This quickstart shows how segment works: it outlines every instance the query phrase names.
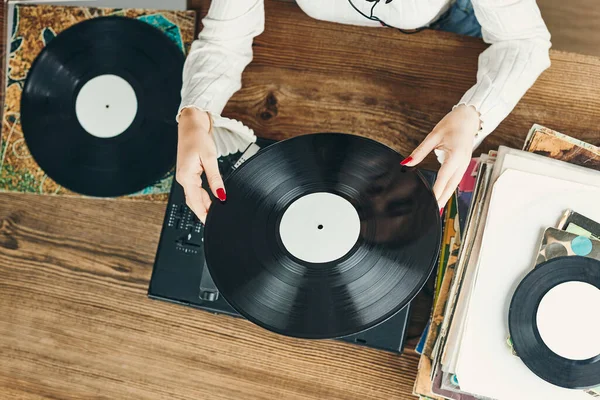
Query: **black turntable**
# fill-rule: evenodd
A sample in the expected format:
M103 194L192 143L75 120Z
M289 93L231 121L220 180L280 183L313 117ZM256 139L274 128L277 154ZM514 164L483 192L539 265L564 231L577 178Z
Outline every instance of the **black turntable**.
M242 317L225 299L214 283L205 260L204 245L204 226L185 204L183 189L178 183L174 182L170 196L148 293L150 298L172 302L201 309L209 312L237 317ZM405 340L410 311L410 303L402 309L380 323L359 333L338 337L341 341L402 354ZM275 142L259 139L257 143L250 146L244 154L235 154L219 159L219 167L225 179L244 162L258 152L260 148L265 148ZM420 171L431 187L435 177L435 173L427 171Z

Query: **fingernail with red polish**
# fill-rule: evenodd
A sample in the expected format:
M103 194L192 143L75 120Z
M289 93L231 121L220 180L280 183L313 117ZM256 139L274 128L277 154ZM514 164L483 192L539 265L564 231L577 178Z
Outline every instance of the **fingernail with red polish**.
M226 193L224 189L222 188L220 188L216 191L218 199L222 202L226 201Z
M413 158L409 156L400 163L403 167L404 166L409 163L413 160Z

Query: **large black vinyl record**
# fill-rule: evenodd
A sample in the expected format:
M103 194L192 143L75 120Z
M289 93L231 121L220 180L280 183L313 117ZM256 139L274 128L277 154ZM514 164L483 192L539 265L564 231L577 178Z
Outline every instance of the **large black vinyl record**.
M180 100L181 78L184 54L167 36L147 23L133 19L118 17L102 17L79 23L59 34L42 51L33 64L24 87L21 104L21 117L25 141L35 161L57 183L71 190L85 195L106 197L130 194L153 184L173 167L176 156L177 127L175 118Z
M586 359L576 360L566 358L553 352L543 340L538 328L537 317L538 309L543 298L550 290L562 284L570 282L583 282L600 289L600 261L590 258L578 256L566 256L552 259L539 265L529 273L520 283L514 293L511 301L508 320L511 339L516 353L527 367L539 377L552 384L569 389L584 389L600 386L600 354ZM590 304L589 315L590 319L597 318L597 310Z
M366 330L386 320L406 306L424 285L436 262L441 240L441 224L437 202L425 180L417 170L400 166L402 157L390 148L369 139L343 134L316 134L297 137L270 146L242 165L226 180L227 198L226 203L214 202L206 219L205 248L208 267L219 290L232 307L249 320L273 332L301 338L336 338Z

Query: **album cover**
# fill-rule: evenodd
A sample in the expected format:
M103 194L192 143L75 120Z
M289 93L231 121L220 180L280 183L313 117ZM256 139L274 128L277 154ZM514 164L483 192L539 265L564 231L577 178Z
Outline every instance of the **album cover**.
M432 381L429 375L432 368L432 362L430 358L426 356L421 355L419 359L417 375L413 387L413 395L417 396L421 399L440 400L444 398L438 396L432 392Z
M444 317L443 312L447 302L450 285L454 277L454 271L460 246L460 242L458 234L454 230L454 235L450 240L450 248L438 297L432 309L432 314L428 329L425 335L424 345L421 353L417 375L414 386L413 391L415 395L427 396L431 398L437 398L432 391L432 384L431 375L432 371L431 356L434 343L437 338L439 332L439 328ZM452 223L458 220L453 219Z
M120 9L39 5L16 5L14 11L10 43L4 107L3 111L0 156L0 191L19 192L55 195L82 196L60 186L45 174L33 159L25 143L20 120L20 103L23 87L31 65L44 46L62 31L82 21L105 16L120 16L138 19L155 27L165 33L185 54L195 37L196 15L194 11L160 11L140 9ZM137 193L122 198L141 200L167 201L173 177L172 171L153 185Z
M457 233L450 239L449 254L443 279L440 288L440 292L434 304L430 326L424 347L423 354L428 357L431 357L434 345L438 335L440 326L443 320L445 307L448 299L450 287L455 274L455 269L461 242Z
M472 253L477 251L478 233L485 221L484 207L487 195L490 190L490 181L497 152L492 152L488 155L483 153L477 168L477 179L474 190L473 203L469 211L465 231L461 239L462 245L460 249L453 279L450 286L449 296L444 311L444 317L433 348L432 357L434 370L452 363L454 350L454 344L460 334L464 311L462 306L469 294L471 279L468 273L469 267L474 261Z
M544 233L540 249L537 255L536 266L544 262L557 257L566 256L573 256L577 255L596 259L600 261L600 241L577 234L550 227Z
M442 218L442 226L443 230L442 237L442 243L440 251L440 256L438 262L438 267L436 273L436 278L434 291L433 304L435 305L437 301L445 274L447 262L452 248L451 241L455 236L459 235L458 230L458 218L457 195L455 194L449 200ZM426 341L426 337L428 336L431 323L431 319L433 316L433 308L429 321L423 332L415 350L418 354L422 354Z
M558 225L558 229L595 239L600 241L600 223L592 220L572 210L567 210L561 219Z
M426 338L428 334L431 321L432 320L429 320L424 329L419 339L419 341L415 347L415 352L420 355L421 355L424 347Z
M457 400L467 400L484 399L464 392L460 388L459 384L454 374L446 374L438 366L429 372L428 378L430 383L432 393L445 398ZM438 330L431 335L432 345L436 341L439 328L444 318L444 313L448 297L449 288L454 276L454 272L458 259L458 255L460 248L460 243L455 242L448 266L448 279L446 280L447 286L443 287L445 292L443 296L441 294L439 303L435 307L435 315L433 320L437 322ZM444 383L448 383L447 387ZM444 301L442 302L443 297Z
M473 158L470 163L457 189L457 203L460 234L462 235L466 228L466 222L471 204L473 199L473 192L476 181L476 171L479 160L477 158Z
M464 231L473 195L477 173L479 158L473 158L470 163L455 193L448 202L443 217L443 240L438 268L436 278L435 292L433 304L437 304L436 303L442 283L451 248L450 240L456 236L459 240ZM420 355L425 344L425 340L428 335L430 323L428 323L415 350Z
M523 150L571 163L573 164L600 171L600 148L596 146L571 137L540 125L534 124L528 133Z
M447 205L443 218L443 236L437 275L436 278L435 293L433 301L435 305L438 300L443 279L446 271L446 267L452 250L452 241L455 237L459 237L459 231L457 217L458 212L456 195L452 196Z

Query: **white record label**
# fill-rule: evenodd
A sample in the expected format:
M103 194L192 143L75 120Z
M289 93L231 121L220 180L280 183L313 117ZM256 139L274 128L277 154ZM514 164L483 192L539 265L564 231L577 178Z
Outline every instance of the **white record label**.
M571 281L557 285L547 292L539 304L536 318L539 334L548 348L558 355L571 360L585 360L600 355L600 321L596 311L600 309L600 290L588 283L575 281Z
M124 79L115 75L102 75L94 78L85 83L77 96L76 103L76 113L79 123L89 134L101 138L109 138L117 136L124 132L132 123L137 115L138 103L134 88Z
M360 230L360 219L358 213L352 204L341 196L324 192L306 195L293 202L285 212L280 223L280 236L285 247L294 257L307 262L316 263L324 263L334 261L346 255L354 246L359 238Z

